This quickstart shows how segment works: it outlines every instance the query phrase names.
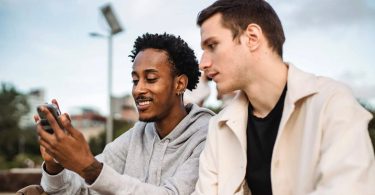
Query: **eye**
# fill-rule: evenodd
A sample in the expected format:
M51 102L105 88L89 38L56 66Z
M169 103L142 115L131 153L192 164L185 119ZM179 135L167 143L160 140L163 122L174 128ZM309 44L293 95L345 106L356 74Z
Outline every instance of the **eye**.
M134 79L132 80L133 84L133 85L137 85L139 81L139 80Z
M211 43L206 46L211 50L214 50L216 48L217 44L218 43Z
M146 78L146 81L149 83L155 83L157 80L157 78Z

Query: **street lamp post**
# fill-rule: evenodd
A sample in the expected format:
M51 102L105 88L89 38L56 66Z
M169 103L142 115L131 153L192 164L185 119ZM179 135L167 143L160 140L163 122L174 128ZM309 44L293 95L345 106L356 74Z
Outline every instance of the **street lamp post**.
M107 144L111 142L113 139L113 118L112 99L112 34L109 34L108 39L108 87L108 102L109 114L106 123L106 130L107 128L106 135L106 142Z
M108 4L102 7L101 6L101 11L107 22L110 28L110 32L108 32L108 35L104 35L99 33L90 33L90 36L97 37L104 37L108 39L108 84L107 88L108 92L108 109L109 111L106 123L106 143L112 142L113 138L113 118L112 97L112 40L113 36L120 32L124 31L123 30L115 16L110 5Z

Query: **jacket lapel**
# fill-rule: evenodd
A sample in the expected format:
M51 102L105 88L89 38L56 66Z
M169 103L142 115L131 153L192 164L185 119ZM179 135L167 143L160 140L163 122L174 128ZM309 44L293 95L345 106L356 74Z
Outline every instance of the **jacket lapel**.
M281 134L287 122L294 110L295 104L300 100L313 94L317 93L316 84L316 76L302 71L294 66L288 63L288 71L287 88L287 92L284 104L283 113L279 128L279 134Z
M248 113L248 103L249 103L246 96L243 92L239 92L234 98L232 101L233 102L226 107L225 107L223 111L219 113L218 120L220 125L222 125L226 124L233 132L236 136L240 143L242 148L244 149L244 156L246 159L246 147L247 149L246 136L247 121Z
M234 136L238 143L220 143L223 144L233 144L237 146L239 142L240 148L236 148L233 152L241 154L240 159L231 163L235 163L229 167L233 170L225 170L226 177L231 178L225 183L223 183L222 194L237 194L236 192L241 189L241 185L244 179L245 173L240 170L239 171L239 167L247 163L246 153L247 149L247 143L246 134L248 110L248 102L247 98L245 94L240 91L233 99L231 103L226 107L217 115L219 127L218 131L230 131L230 134L224 133L227 136Z

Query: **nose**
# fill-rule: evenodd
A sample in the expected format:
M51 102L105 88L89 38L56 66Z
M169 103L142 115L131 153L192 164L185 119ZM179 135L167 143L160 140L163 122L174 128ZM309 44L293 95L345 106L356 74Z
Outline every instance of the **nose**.
M200 62L199 67L201 70L205 71L212 66L212 61L209 55L205 52L202 53L204 54L202 54Z
M132 93L134 98L136 98L141 95L146 93L147 91L147 89L144 82L140 79L138 82L133 84Z

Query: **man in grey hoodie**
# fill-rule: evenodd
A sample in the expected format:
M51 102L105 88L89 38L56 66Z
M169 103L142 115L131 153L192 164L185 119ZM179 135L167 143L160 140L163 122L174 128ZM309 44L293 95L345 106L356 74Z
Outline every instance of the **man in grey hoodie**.
M132 53L133 70L131 74L133 79L133 87L132 92L139 114L139 121L128 131L107 145L102 153L94 158L87 143L80 132L72 126L67 114L60 115L59 119L63 125L63 129L59 127L56 121L46 107L41 108L54 130L53 134L47 133L38 122L37 129L40 139L41 150L44 160L41 184L45 191L50 194L192 194L198 177L199 156L204 146L207 132L208 122L213 113L209 110L191 104L184 106L183 101L183 94L186 88L191 90L195 88L200 74L197 61L193 51L181 38L165 34L146 34L136 39ZM57 105L57 100L51 102ZM34 117L37 122L38 117Z

